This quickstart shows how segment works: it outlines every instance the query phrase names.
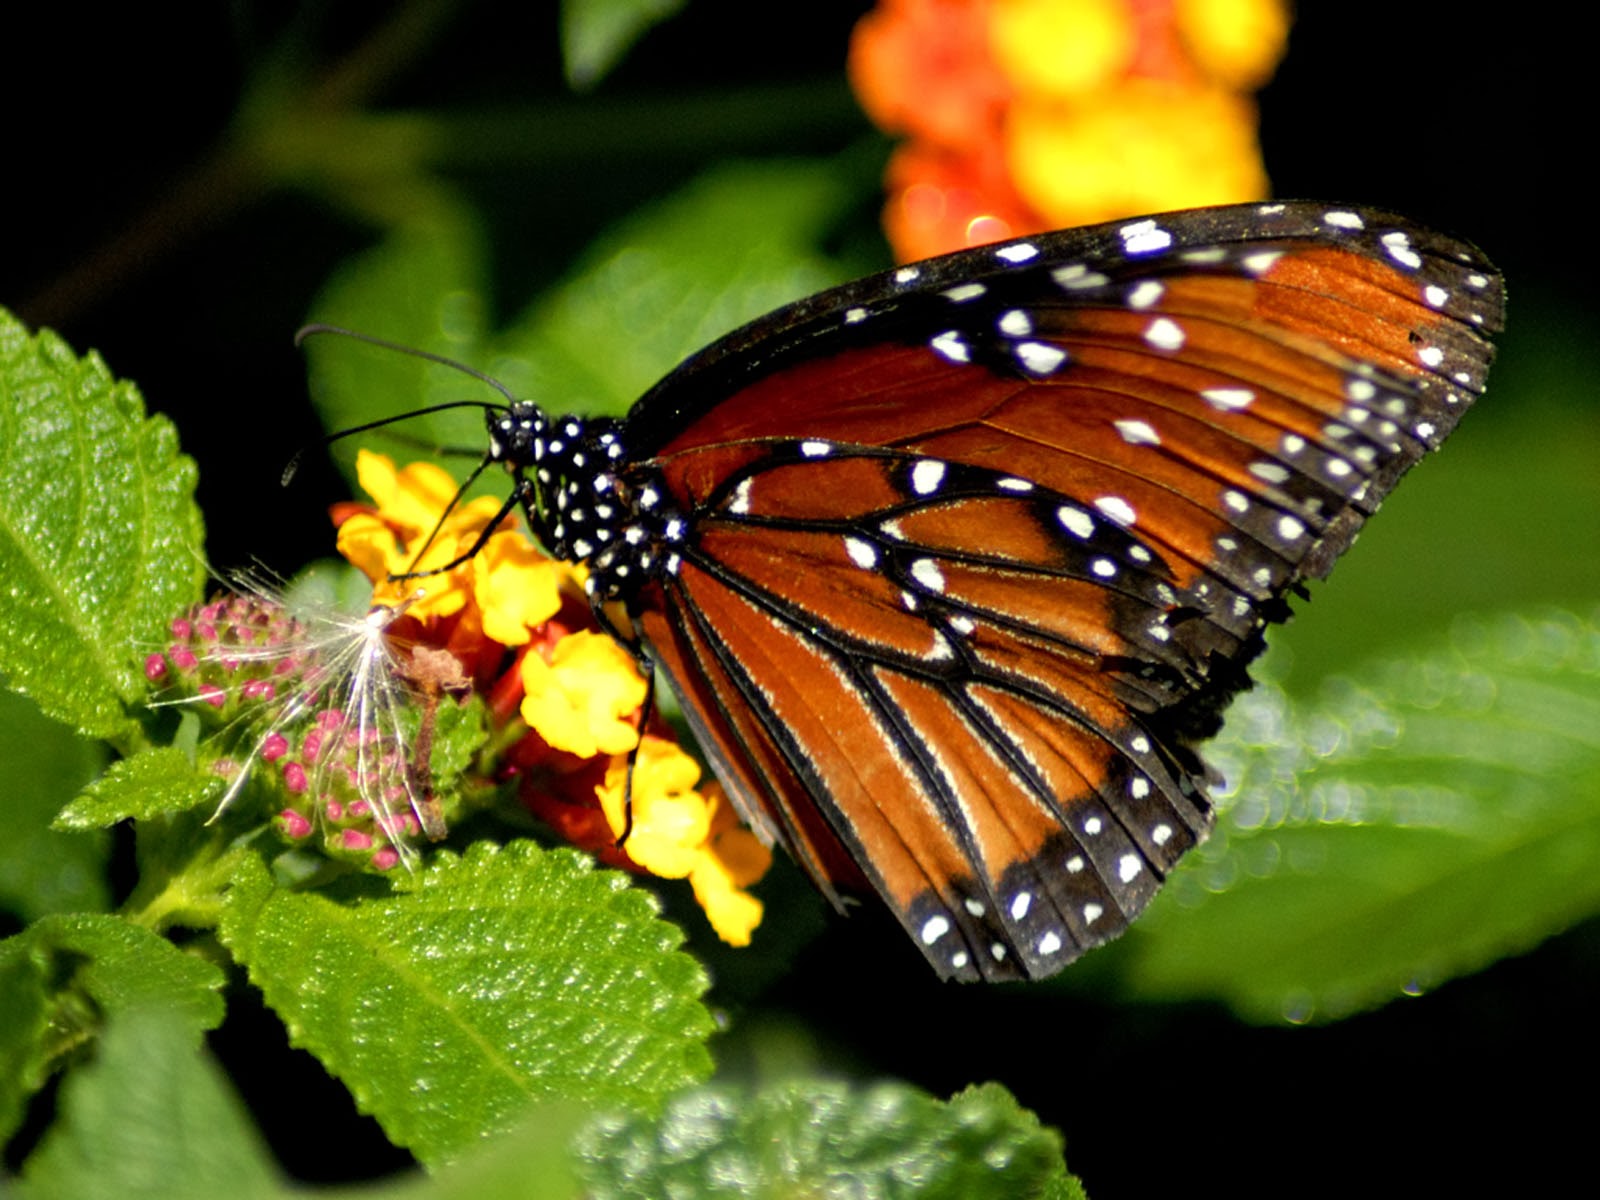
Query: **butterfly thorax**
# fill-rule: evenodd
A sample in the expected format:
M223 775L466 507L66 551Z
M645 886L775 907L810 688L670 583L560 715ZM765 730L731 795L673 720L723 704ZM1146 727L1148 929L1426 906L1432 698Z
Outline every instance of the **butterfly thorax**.
M520 402L490 419L490 455L518 479L523 509L534 536L554 557L589 568L586 589L593 601L631 600L649 580L672 567L686 527L655 470L629 463L621 424L611 418L553 417L530 402Z

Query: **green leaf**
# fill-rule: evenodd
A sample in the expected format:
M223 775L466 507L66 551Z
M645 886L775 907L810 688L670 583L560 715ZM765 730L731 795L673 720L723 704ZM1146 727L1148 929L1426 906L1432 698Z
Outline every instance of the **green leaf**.
M189 1024L177 1014L146 1007L110 1020L93 1062L72 1072L63 1086L59 1118L36 1153L27 1161L19 1194L26 1200L202 1200L224 1195L234 1200L283 1194L276 1167L248 1115L214 1063L199 1050Z
M1446 651L1368 670L1357 681L1335 685L1320 706L1295 707L1276 689L1260 688L1239 702L1212 757L1232 784L1219 830L1136 928L1125 970L1139 992L1165 997L1220 996L1249 1020L1331 1019L1427 988L1530 946L1599 911L1600 907L1600 630L1593 621L1557 615L1461 624Z
M682 360L716 338L778 306L841 281L848 273L815 250L822 234L846 204L847 187L836 169L824 163L733 164L708 172L673 196L629 219L590 246L573 278L537 303L506 332L493 371L518 394L541 398L558 409L619 413Z
M197 770L187 755L173 746L152 749L116 763L59 813L55 828L67 830L86 830L106 827L125 819L144 819L163 814L187 810L219 799L226 782L216 775Z
M516 395L534 398L556 410L620 412L689 353L749 319L845 277L849 273L814 250L820 234L845 205L848 187L836 169L824 164L732 165L707 174L673 197L638 214L592 245L569 280L535 304L496 339L487 334L483 314L488 274L481 235L466 209L434 210L427 219L397 230L381 246L349 264L318 300L315 318L451 357L497 377ZM313 368L312 394L327 427L336 430L442 402L501 398L447 367L327 336L306 343ZM441 446L481 447L485 438L482 414L466 410L419 418L403 427L407 434ZM334 447L349 475L356 445Z
M143 693L134 658L138 645L155 643L165 622L198 595L203 583L201 518L193 500L195 465L178 452L175 433L166 419L146 417L142 400L133 385L116 382L97 354L78 359L67 345L48 331L35 336L0 310L0 577L0 669L12 688L32 696L46 713L94 737L128 736L135 728L124 707Z
M110 900L103 872L108 848L105 836L62 833L51 829L51 822L67 801L93 777L105 760L104 747L75 735L69 728L43 715L31 701L15 694L0 692L0 762L5 769L7 837L0 839L0 905L29 921L50 912L105 909Z
M342 264L314 305L315 320L481 366L484 320L480 298L488 286L487 253L474 216L463 206L440 204L394 229L379 246ZM336 336L318 335L304 343L311 373L310 394L328 430L343 429L436 404L469 399L498 401L500 397L455 370L386 349L361 345ZM404 434L444 445L482 446L485 436L482 413L469 411L419 418L402 426ZM343 442L332 449L352 481L356 446ZM382 444L376 434L367 441Z
M569 84L575 89L582 90L593 86L621 60L633 43L653 26L675 15L682 10L685 0L563 0L561 11L561 40L565 71Z
M863 1200L972 1200L1083 1196L1081 1185L1064 1169L1059 1135L1043 1126L996 1083L972 1087L943 1103L898 1083L857 1090L837 1083L794 1082L771 1087L751 1096L726 1088L702 1088L675 1098L659 1119L623 1114L595 1121L578 1140L581 1173L591 1200L692 1196L704 1200L846 1195Z
M28 1095L38 1088L66 1055L91 1041L106 1018L145 1006L159 1007L185 1022L193 1044L203 1030L215 1027L222 1020L221 972L212 964L181 951L150 931L113 916L94 914L46 916L15 936L0 942L0 1141L11 1134Z
M646 1107L708 1074L710 1018L698 1000L707 983L696 961L676 949L683 935L656 917L652 899L617 873L598 871L582 856L519 842L503 847L478 843L462 858L439 853L409 893L334 897L274 889L262 868L237 880L224 913L221 935L288 1027L292 1041L316 1055L396 1141L432 1165L513 1121L530 1102L555 1098L587 1105Z

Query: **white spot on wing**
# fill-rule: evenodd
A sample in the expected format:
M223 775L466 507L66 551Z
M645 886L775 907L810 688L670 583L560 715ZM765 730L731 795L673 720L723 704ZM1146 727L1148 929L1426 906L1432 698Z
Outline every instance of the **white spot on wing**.
M1024 337L1030 335L1033 331L1033 323L1027 312L1021 309L1011 309L1001 315L997 323L997 327L1002 333L1012 337Z
M1021 242L1013 245L1003 247L995 252L995 256L1008 263L1015 265L1030 261L1038 256L1039 250L1034 244L1027 242Z
M1221 411L1238 411L1247 407L1257 398L1252 390L1244 388L1210 388L1199 393L1211 406Z
M877 565L878 559L877 549L870 543L854 537L845 537L844 543L848 556L860 568L869 569Z
M1411 269L1418 269L1422 264L1422 259L1411 246L1408 235L1401 231L1394 231L1383 235L1380 239L1390 257L1402 265Z
M937 460L925 459L917 462L912 469L911 478L913 490L920 495L930 495L940 487L946 474L946 464Z
M1148 344L1157 349L1172 352L1181 349L1186 339L1184 332L1177 323L1166 317L1160 317L1153 321L1144 332L1144 339Z
M1047 375L1058 369L1067 358L1066 352L1058 347L1040 342L1027 341L1016 344L1015 353L1024 367L1031 372L1038 375Z
M1089 271L1085 264L1070 264L1055 269L1051 273L1053 279L1061 288L1069 290L1078 290L1094 288L1105 285L1109 280L1106 276L1097 272Z
M1258 277L1267 273L1271 268L1283 255L1283 251L1260 251L1246 256L1241 260L1247 271Z
M1353 212L1342 210L1333 210L1325 213L1323 217L1324 223L1334 228L1350 230L1361 230L1365 228L1364 223L1360 216Z
M1158 445L1162 442L1154 428L1142 420L1130 419L1114 420L1114 426L1125 441L1135 445Z
M985 294L987 289L984 284L976 282L964 283L945 290L942 295L953 302L958 303L977 298Z
M1085 511L1070 505L1063 505L1057 509L1057 518L1066 530L1081 539L1089 539L1094 534L1094 521Z
M957 330L948 330L937 335L931 339L929 345L936 352L948 360L957 363L966 363L971 361L971 350Z
M1169 248L1172 243L1172 235L1160 227L1154 219L1145 219L1122 227L1119 232L1124 244L1124 252L1131 256L1158 252Z
M1110 519L1123 526L1130 526L1135 523L1137 514L1133 508L1125 499L1115 496L1098 497L1094 502L1095 507Z
M1135 285L1128 294L1127 299L1128 306L1136 310L1142 310L1148 308L1158 302L1164 293L1164 285L1154 280L1145 280Z
M910 573L913 579L925 589L932 592L943 592L945 585L945 579L937 563L931 558L920 558L910 564Z

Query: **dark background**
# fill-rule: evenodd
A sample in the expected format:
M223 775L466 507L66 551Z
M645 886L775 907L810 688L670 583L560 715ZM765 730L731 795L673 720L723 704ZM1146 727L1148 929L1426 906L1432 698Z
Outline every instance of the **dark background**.
M788 1069L904 1078L940 1094L995 1078L1067 1136L1068 1162L1098 1198L1190 1188L1251 1194L1475 1186L1502 1170L1521 1187L1580 1167L1593 1121L1600 930L1592 923L1436 992L1325 1028L1249 1028L1220 1008L1116 1004L1087 984L1005 989L939 987L901 936L869 918L828 922L792 969L714 958L734 1030L717 1048L726 1075L744 1077ZM173 421L198 465L213 562L261 559L283 572L332 549L325 507L348 493L332 470L314 465L288 492L276 486L283 461L320 432L306 400L304 364L289 340L333 267L377 234L309 193L204 168L237 119L247 82L278 66L318 73L364 49L391 7L349 4L312 15L285 3L8 11L0 68L6 125L0 303L103 357ZM1565 379L1593 359L1600 226L1586 188L1595 107L1589 45L1551 32L1538 7L1361 1L1303 6L1277 79L1261 95L1266 160L1278 195L1359 201L1404 211L1480 243L1510 279L1512 323L1495 381ZM575 97L562 82L553 6L486 2L409 6L438 24L402 70L376 73L367 107L535 116L543 133L508 164L492 144L459 146L441 173L475 197L497 230L497 302L510 313L557 279L596 232L722 158L863 153L877 136L853 108L841 72L848 32L862 5L699 3L647 36L593 94ZM288 1169L305 1178L335 1178L405 1161L376 1155L383 1142L241 986L230 1025L214 1039ZM1591 394L1523 412L1474 413L1459 436L1488 439L1518 420L1571 422L1559 434L1600 447L1600 410ZM652 127L685 99L716 100L751 88L739 121L690 129ZM825 924L791 878L776 882L802 920ZM1596 556L1595 505L1571 553ZM877 199L869 197L848 237L869 239Z

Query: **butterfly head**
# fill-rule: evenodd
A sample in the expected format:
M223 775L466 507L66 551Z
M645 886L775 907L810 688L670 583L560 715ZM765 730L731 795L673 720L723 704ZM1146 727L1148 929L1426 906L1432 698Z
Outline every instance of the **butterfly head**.
M531 402L520 401L488 415L489 460L500 463L517 481L518 493L532 532L553 556L588 567L587 591L595 601L629 600L656 574L674 567L673 545L682 541L687 525L669 499L664 485L650 469L628 463L621 424L609 418L553 417Z

